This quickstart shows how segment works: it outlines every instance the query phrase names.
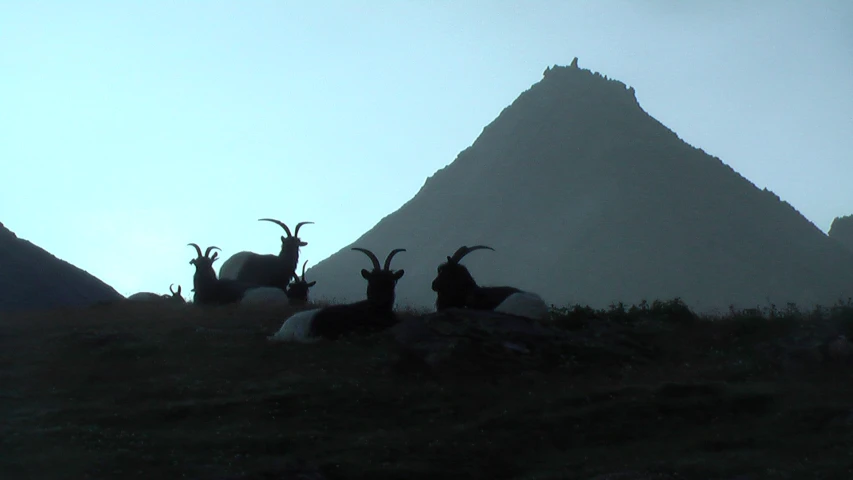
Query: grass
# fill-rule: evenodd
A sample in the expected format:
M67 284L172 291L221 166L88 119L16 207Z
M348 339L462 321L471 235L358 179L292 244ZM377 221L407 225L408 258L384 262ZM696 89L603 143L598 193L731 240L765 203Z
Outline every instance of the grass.
M595 310L578 306L554 309L551 321L572 334L598 340L607 348L595 350L567 347L545 365L490 369L426 372L411 368L387 335L307 345L272 344L265 340L292 311L288 309L124 304L4 316L0 324L0 479L152 478L241 479L245 478L410 479L459 478L577 479L716 478L851 478L853 467L853 386L849 360L829 357L825 344L834 337L853 334L853 308L847 303L815 312L754 310L700 318L676 301Z

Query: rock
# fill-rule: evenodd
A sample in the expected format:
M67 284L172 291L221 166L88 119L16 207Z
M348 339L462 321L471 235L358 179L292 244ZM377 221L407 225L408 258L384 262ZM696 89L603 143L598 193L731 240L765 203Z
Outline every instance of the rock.
M827 348L827 357L833 360L844 360L850 357L853 346L845 335L840 335L828 343Z
M754 347L756 352L772 362L790 370L799 371L820 368L833 362L844 362L849 360L853 353L853 345L845 336L824 328L822 328L795 335L788 335L758 344Z
M829 237L834 239L839 242L847 248L853 250L853 215L847 215L849 216L836 217L831 224L828 234Z
M626 472L617 472L608 474L598 475L589 479L590 480L668 480L678 478L672 475L657 473Z
M449 367L456 372L464 366L475 370L534 369L548 369L567 362L609 364L641 361L650 353L643 346L614 332L608 333L597 331L570 332L533 320L490 311L479 311L460 309L450 309L445 311L405 319L390 329L390 334L401 347L406 360L420 359L430 370Z

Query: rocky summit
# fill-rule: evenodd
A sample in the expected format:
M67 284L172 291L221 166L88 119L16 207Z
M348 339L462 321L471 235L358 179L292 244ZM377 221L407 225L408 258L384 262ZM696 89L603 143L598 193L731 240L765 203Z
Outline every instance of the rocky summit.
M0 222L0 312L9 312L22 310L82 306L124 298L111 287L88 273L58 258L28 241L19 238Z
M833 220L828 233L829 237L836 240L846 247L853 251L853 215L849 215L847 216L837 217Z
M599 308L615 303L679 297L698 311L775 304L832 304L853 294L853 252L829 237L775 193L757 187L718 158L688 144L641 108L631 87L573 64L548 68L541 79L506 108L454 161L431 176L415 196L356 240L311 269L311 276L319 282L311 293L317 298L363 300L366 286L358 271L366 266L364 256L349 250L354 246L372 249L382 257L393 248L407 248L406 254L395 257L394 267L407 270L397 288L398 303L421 307L431 306L436 298L430 288L437 266L462 245L487 244L496 251L480 250L463 259L480 285L510 285L540 293L547 302L559 305L579 303Z

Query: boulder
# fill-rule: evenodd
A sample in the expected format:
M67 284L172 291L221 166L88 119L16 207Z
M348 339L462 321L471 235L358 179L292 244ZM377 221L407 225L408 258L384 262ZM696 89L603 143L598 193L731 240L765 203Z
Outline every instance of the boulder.
M549 369L568 364L594 363L608 365L642 360L651 353L641 345L632 341L615 329L608 332L600 328L572 332L530 319L495 312L458 309L450 309L440 312L406 318L389 330L405 359L418 362L430 370L447 368L455 372L468 370L501 372L506 370Z

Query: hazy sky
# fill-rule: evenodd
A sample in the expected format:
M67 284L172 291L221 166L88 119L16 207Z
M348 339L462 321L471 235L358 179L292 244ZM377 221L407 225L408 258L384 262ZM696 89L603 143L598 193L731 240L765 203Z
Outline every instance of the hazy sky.
M576 55L580 65L635 87L641 107L691 144L719 157L762 189L767 186L826 232L833 218L853 212L853 1L836 1L434 1L99 1L77 0L73 2L9 0L0 5L0 221L17 234L101 278L124 295L143 290L165 292L173 281L191 289L193 251L186 242L220 246L225 257L242 250L278 253L281 228L257 218L276 217L288 223L315 221L302 228L303 258L314 264L346 245L413 196L433 172L453 161L506 106L539 79L547 65L568 65Z

